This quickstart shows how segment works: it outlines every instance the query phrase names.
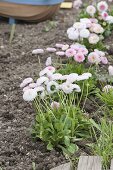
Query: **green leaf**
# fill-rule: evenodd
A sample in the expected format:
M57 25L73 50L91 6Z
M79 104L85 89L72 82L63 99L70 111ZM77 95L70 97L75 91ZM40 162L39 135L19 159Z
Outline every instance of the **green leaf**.
M68 136L65 136L64 138L64 142L66 146L69 146L70 144L70 140Z
M101 130L98 124L92 119L89 120L92 125L100 131L101 131Z
M69 144L71 145L66 149L71 153L73 154L76 153L74 152L78 150L78 149L77 145L73 144Z
M53 146L50 141L47 146L48 151L49 150L52 150L53 148Z

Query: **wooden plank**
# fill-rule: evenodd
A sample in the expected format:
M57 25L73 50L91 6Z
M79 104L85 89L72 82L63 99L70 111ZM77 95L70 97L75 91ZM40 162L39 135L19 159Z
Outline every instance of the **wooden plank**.
M78 165L78 169L76 170L86 170L88 161L88 156L80 156L80 157Z
M89 156L91 157L88 157L87 170L92 170L93 165L94 161L94 157L93 156Z
M93 158L93 165L92 170L102 170L101 157L97 156L96 156L94 157Z
M102 170L101 157L97 156L81 156L79 160L78 167L78 169L76 170Z
M69 163L65 163L67 164L63 164L57 167L50 169L53 170L71 170L71 164Z
M112 158L111 163L110 170L113 170L113 160Z
M67 9L71 9L73 5L72 2L65 2L61 3L61 4L60 8Z

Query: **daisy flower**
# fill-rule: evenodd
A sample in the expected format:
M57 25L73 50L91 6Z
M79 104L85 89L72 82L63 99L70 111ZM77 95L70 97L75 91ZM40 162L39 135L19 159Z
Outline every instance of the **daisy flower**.
M108 68L108 72L110 76L113 76L113 66L110 65Z
M103 89L102 91L107 93L111 90L113 90L113 86L109 85L106 85Z
M97 8L99 12L107 11L108 9L108 4L104 1L102 1L97 4Z
M22 88L29 84L33 82L33 79L29 77L29 78L24 79L20 85L20 88Z
M43 76L39 78L38 78L36 82L37 86L40 86L44 83L48 83L49 81L49 79L47 77Z
M74 60L79 63L83 62L85 59L85 55L84 57L83 53L78 53L74 56Z
M51 57L48 57L45 64L46 66L50 66L52 63Z
M76 53L76 51L72 48L70 48L66 50L65 54L68 58L73 57Z
M72 73L70 74L69 74L67 78L67 82L73 83L73 82L77 80L78 74L76 73Z
M47 92L50 94L57 92L59 89L59 84L58 83L54 81L50 81L47 85Z
M32 51L32 54L40 54L44 53L44 50L42 49L36 49Z
M94 16L95 12L96 14L96 9L93 5L89 5L86 9L86 11L90 16Z
M55 55L64 56L65 54L65 52L63 51L59 51L55 53L57 54Z
M49 47L45 49L47 50L45 51L52 52L56 52L56 48L53 48Z
M93 64L96 63L94 64L99 64L101 61L100 56L95 52L91 52L88 56L88 61Z
M90 34L89 39L89 43L92 44L97 44L99 41L100 40L98 35L96 34Z
M27 89L29 90L24 91L23 98L24 100L30 102L28 101L32 101L36 98L37 94L36 90L32 89Z
M54 73L55 72L55 68L52 66L47 66L46 68L41 71L40 71L39 75L40 77L48 73L49 72Z

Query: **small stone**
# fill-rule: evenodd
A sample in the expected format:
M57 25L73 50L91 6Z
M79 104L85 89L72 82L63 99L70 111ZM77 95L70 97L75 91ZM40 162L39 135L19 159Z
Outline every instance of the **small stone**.
M4 49L4 46L0 46L1 49Z

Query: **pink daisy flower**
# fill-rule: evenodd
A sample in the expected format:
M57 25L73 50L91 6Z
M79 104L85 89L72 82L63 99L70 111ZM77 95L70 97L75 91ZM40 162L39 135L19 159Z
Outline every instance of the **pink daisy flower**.
M64 56L65 54L65 52L63 51L59 51L55 53L57 54L55 55Z
M85 55L89 54L88 53L88 50L85 48L79 48L78 52L80 52L84 54Z
M50 48L50 47L46 49L46 51L51 52L56 52L56 48Z
M99 55L95 52L91 52L88 56L88 61L93 64L96 63L94 64L99 64L101 60Z
M61 48L65 45L63 44L57 43L55 46L58 48Z
M103 20L106 20L107 16L108 18L108 13L106 12L102 12L101 17L102 15Z
M77 52L73 49L71 48L67 50L66 50L65 54L68 58L73 57L76 53Z
M83 53L78 53L74 56L74 60L80 63L84 61L85 59L85 55L84 57Z
M102 57L100 58L102 63L103 64L108 64L108 59L106 57Z

